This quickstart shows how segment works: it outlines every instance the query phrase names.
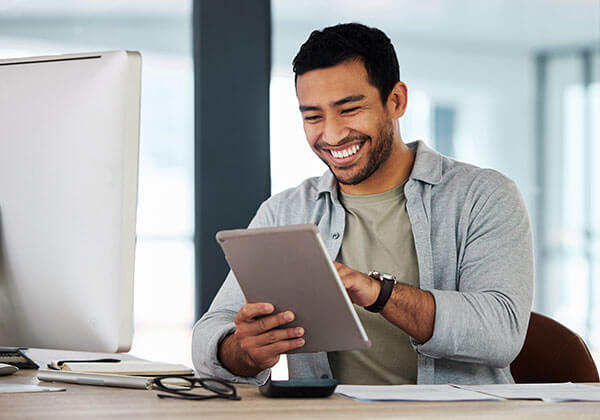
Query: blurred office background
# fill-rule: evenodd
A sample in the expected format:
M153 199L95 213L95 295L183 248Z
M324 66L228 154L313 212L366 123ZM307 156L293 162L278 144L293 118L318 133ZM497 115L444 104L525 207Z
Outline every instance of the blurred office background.
M534 309L555 318L581 334L600 362L600 255L600 145L600 0L421 0L369 0L272 0L270 4L270 148L271 193L295 186L306 177L319 175L326 169L307 147L295 98L291 60L312 30L341 22L357 21L384 30L393 41L400 61L401 78L409 87L409 107L400 124L405 142L422 139L446 155L503 172L516 181L527 203L535 231L536 263L536 291ZM0 3L0 58L112 49L141 50L143 61L140 175L136 272L134 354L156 360L191 363L190 348L192 323L207 307L197 304L197 283L223 280L205 279L195 270L194 231L194 88L193 27L194 6L191 0L8 0ZM236 31L235 25L222 30Z

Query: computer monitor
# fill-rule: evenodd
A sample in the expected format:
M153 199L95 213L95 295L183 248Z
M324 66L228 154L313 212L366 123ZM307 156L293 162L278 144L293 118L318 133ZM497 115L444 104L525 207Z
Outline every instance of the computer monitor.
M11 346L115 352L129 351L133 333L133 286L138 167L141 59L138 52L112 51L105 52L0 60L0 346Z

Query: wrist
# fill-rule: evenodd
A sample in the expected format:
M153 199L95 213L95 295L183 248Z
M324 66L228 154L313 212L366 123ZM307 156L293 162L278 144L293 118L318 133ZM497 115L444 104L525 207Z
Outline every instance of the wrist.
M377 300L378 296L380 295L382 286L382 282L370 276L368 276L369 280L370 280L371 298L368 304L363 306L366 307L364 308L374 305Z
M370 305L365 307L365 309L371 312L377 313L382 311L384 307L390 298L393 290L396 283L396 279L393 275L380 272L376 271L371 271L369 275L373 280L379 282L379 292L374 302Z

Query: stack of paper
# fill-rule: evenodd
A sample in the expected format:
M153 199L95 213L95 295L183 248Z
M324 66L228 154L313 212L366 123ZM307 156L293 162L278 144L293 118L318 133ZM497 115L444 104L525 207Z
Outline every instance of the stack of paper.
M529 399L558 402L565 401L600 401L600 386L589 385L574 383L547 383L543 384L504 384L482 385L456 385L462 389L479 392L507 399Z
M21 393L42 392L65 391L65 388L46 387L42 386L25 384L0 383L0 393Z
M499 401L503 399L478 392L457 388L450 385L411 385L377 386L340 385L336 388L336 393L344 395L348 397L362 401Z
M496 401L508 399L551 401L555 402L566 401L600 401L600 386L569 383L553 383L551 384L505 384L483 385L415 385L376 386L341 385L336 388L336 393L361 401Z

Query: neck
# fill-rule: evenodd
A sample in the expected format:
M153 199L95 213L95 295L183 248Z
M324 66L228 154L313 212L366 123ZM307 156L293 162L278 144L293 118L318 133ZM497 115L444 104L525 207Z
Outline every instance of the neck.
M375 172L361 183L354 185L339 184L340 189L345 193L353 195L368 195L381 193L392 189L403 183L411 173L415 157L415 152L403 143L399 136L394 143L389 157Z

